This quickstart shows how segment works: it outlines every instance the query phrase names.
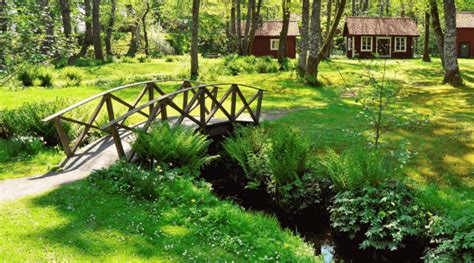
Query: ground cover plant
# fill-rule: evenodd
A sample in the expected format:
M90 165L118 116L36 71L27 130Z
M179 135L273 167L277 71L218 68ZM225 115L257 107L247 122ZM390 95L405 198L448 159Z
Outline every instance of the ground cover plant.
M118 164L107 170L99 171L91 177L91 183L83 181L68 185L42 196L29 198L0 205L0 235L4 238L0 250L0 258L7 258L12 261L27 261L33 259L37 261L124 261L207 261L217 257L224 260L245 261L276 260L287 261L319 261L314 257L312 248L288 230L282 230L275 219L261 214L249 212L227 201L221 201L211 194L210 185L203 183L194 183L192 178L175 173L159 174L151 174L140 170L127 164ZM123 176L134 179L127 182L137 189L142 177L150 176L159 183L155 184L158 197L155 201L143 200L133 191L125 191L125 184L114 181Z

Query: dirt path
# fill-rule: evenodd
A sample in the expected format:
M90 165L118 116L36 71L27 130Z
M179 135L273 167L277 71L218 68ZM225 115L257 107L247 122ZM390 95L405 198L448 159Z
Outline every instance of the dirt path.
M119 159L113 142L110 137L106 137L84 147L74 156L65 160L62 166L62 170L48 173L44 175L21 178L11 179L0 181L0 203L17 199L22 197L39 194L58 188L62 185L74 182L82 179L88 176L93 170L108 167ZM261 114L262 120L272 120L277 119L285 115L287 111L275 111ZM121 135L124 141L123 145L126 152L130 152L130 144L125 142L130 140L130 133L125 133Z

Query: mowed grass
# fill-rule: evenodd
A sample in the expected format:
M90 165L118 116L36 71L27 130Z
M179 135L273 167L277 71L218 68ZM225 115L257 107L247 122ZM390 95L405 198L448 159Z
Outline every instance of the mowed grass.
M474 136L472 131L474 124L474 60L459 59L466 87L456 88L441 84L443 74L438 58L429 64L417 59L411 60L387 60L386 77L404 87L401 101L397 106L401 112L416 112L429 115L429 125L416 129L399 128L391 129L381 137L383 141L389 143L409 142L411 150L417 153L416 158L409 166L409 175L419 183L425 185L433 184L470 190L474 185L473 179L474 155ZM278 121L301 130L318 145L322 153L327 146L341 151L355 143L360 143L360 134L368 140L371 135L369 124L355 117L362 108L353 99L342 96L344 86L351 85L368 86L368 79L360 75L367 74L366 67L370 66L376 78L381 78L383 61L362 61L337 58L321 64L319 78L324 86L320 88L307 86L299 80L294 72L289 72L232 76L220 76L215 82L234 82L246 84L265 89L263 112L282 111L290 112L287 116ZM135 79L144 79L154 74L173 74L187 68L187 59L179 59L169 62L159 59L144 63L113 63L92 67L80 67L87 74L83 86L79 87L46 89L42 88L30 88L18 91L0 89L0 108L13 108L32 100L48 100L57 97L68 99L72 103L109 89L109 84L102 86L95 85L103 80L112 81L117 80L121 83L127 83L125 76ZM119 96L129 101L133 101L140 91L141 86L121 92ZM207 66L220 62L222 59L203 59L202 62ZM166 93L174 90L178 83L162 86ZM245 95L250 96L254 91L243 89ZM170 109L170 116L175 113Z
M87 181L76 182L41 196L28 198L0 205L0 259L12 262L142 262L146 261L159 262L198 262L217 261L252 262L256 261L313 262L318 261L311 246L288 230L282 230L276 219L258 213L248 212L229 202L219 200L211 194L209 187L203 186L197 187L191 180L184 178L177 178L163 187L169 190L161 194L157 202L142 201L119 195L108 194L91 186Z

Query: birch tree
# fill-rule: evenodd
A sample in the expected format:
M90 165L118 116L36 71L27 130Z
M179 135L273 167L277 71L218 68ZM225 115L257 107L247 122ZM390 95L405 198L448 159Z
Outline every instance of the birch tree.
M308 42L308 34L310 7L310 1L308 0L302 0L302 21L301 32L300 51L299 56L298 67L300 74L304 75L306 70L307 56Z
M318 57L320 38L321 33L320 30L320 26L321 0L313 0L311 20L310 26L309 43L308 58L306 72L306 81L311 85L318 85L318 80L317 76L318 74Z
M444 11L445 25L444 48L444 54L445 74L443 82L449 84L453 86L459 86L463 85L463 81L459 71L459 67L457 59L456 38L456 8L454 0L444 0Z
M197 79L198 75L199 75L198 70L199 66L198 61L198 49L199 27L199 16L200 0L193 0L192 13L192 29L191 50L191 79Z

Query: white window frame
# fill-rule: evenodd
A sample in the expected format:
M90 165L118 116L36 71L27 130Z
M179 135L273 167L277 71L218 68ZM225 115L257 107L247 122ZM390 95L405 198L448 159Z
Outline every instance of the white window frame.
M394 52L406 52L407 50L407 37L395 37L395 41L394 39L395 44L394 48ZM403 49L398 49L397 45L397 41L403 39L403 44L404 42Z
M392 53L392 37L376 37L376 53L378 53L378 43L379 41L377 40L384 40L382 39L389 40L389 54L387 55L380 55L380 57L391 57Z
M347 39L347 43L348 51L352 51L352 38L348 37Z
M361 52L372 52L373 50L373 37L371 36L361 36ZM365 40L368 39L370 40L370 48L368 49L364 49L364 40Z
M277 51L279 48L279 41L281 40L277 39L270 39L270 50L275 51ZM276 43L275 46L274 48L274 43Z

